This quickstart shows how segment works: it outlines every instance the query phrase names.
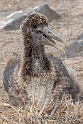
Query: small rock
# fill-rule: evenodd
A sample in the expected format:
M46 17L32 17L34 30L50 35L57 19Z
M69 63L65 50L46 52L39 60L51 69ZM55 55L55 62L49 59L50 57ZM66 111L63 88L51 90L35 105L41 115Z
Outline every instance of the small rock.
M81 20L83 20L83 14L82 12L79 16L78 14L78 19Z
M68 65L77 64L81 62L80 60L76 59L65 59L64 62Z
M67 57L70 58L75 57L81 55L79 54L83 52L83 32L82 34L78 36L76 40L69 45L65 50Z
M76 41L79 41L77 40L82 41L83 41L83 33L77 37Z
M49 7L47 4L43 4L41 5L40 5L30 9L26 9L22 11L21 9L21 11L17 11L13 13L8 16L7 16L5 20L0 22L0 29L9 30L18 30L19 29L22 22L27 16L33 12L38 12L44 14L46 16L47 16L49 22L53 20L53 19L57 20L61 18L61 16L51 9Z
M68 67L66 68L71 78L75 80L77 76L76 70L72 68Z

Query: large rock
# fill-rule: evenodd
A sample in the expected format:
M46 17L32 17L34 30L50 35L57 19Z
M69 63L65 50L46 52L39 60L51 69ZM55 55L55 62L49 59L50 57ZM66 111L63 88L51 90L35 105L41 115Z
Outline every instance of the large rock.
M13 13L13 11L7 11L5 12L0 12L0 21L6 18L9 14Z
M69 45L65 50L66 54L68 58L69 58L75 57L82 54L80 53L83 53L83 32L82 34L78 36L76 40Z
M39 12L47 16L49 22L53 20L53 19L58 20L61 16L51 9L49 7L47 4L43 4L38 6L37 6L33 8L23 10L22 12L22 10L20 11L15 12L6 17L6 19L5 20L0 22L0 29L11 30L15 30L19 29L22 22L27 16L28 15L32 13L33 12Z

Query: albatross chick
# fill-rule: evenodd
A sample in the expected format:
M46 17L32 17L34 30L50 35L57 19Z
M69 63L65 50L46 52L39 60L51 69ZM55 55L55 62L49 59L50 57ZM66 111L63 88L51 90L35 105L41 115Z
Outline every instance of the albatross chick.
M35 103L40 107L42 107L43 106L45 102L49 102L52 96L54 96L54 99L61 99L63 94L65 93L67 94L71 94L74 99L77 91L77 90L73 83L73 81L69 75L65 67L61 61L56 57L52 56L52 55L48 57L47 56L45 53L44 46L46 45L50 45L60 50L63 50L53 41L56 40L62 43L62 40L50 31L48 27L48 22L47 17L39 13L34 13L30 15L23 21L21 29L22 30L23 38L23 46L24 44L23 57L21 61L21 59L17 54L13 54L15 55L8 61L7 65L3 74L3 82L5 90L8 92L10 102L15 106L22 106L29 102L30 100L34 99Z

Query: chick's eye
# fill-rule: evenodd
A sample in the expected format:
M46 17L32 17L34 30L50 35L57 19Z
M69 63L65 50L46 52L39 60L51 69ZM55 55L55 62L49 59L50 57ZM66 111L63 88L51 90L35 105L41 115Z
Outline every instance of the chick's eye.
M33 28L37 28L37 25L33 24L33 26L32 24Z

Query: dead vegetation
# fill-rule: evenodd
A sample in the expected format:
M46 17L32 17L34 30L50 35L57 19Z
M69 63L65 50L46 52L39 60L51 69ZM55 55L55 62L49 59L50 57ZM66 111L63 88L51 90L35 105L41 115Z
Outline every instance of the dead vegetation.
M47 102L40 110L36 107L38 106L34 104L34 100L32 100L32 104L28 105L26 105L23 109L22 107L17 109L13 106L8 103L0 103L1 122L0 123L3 124L58 124L56 123L61 124L76 124L83 123L83 103L79 102L76 102L74 103L71 97L71 95L65 95L65 93L60 101L55 101L54 103L53 99L50 99L49 105Z

